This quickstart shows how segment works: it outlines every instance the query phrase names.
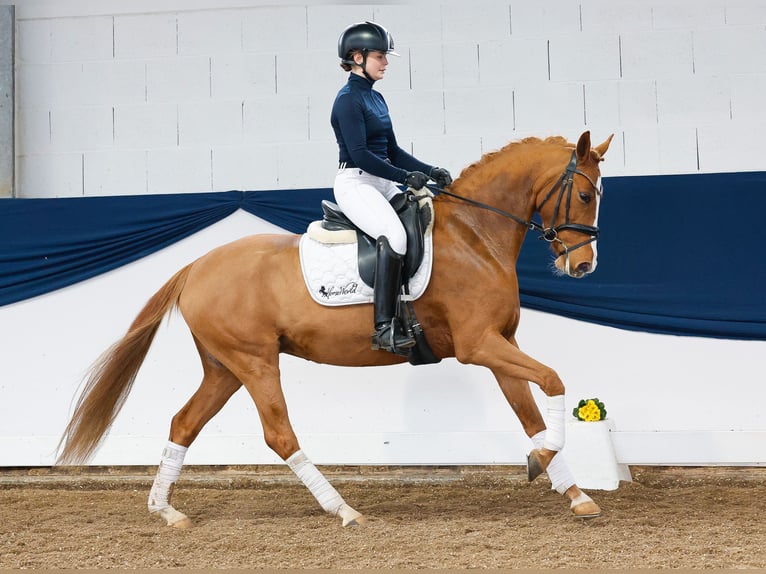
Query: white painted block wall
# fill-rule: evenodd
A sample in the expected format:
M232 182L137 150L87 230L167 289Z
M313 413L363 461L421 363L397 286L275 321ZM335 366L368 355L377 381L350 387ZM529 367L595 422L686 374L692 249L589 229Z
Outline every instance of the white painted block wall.
M257 1L108 1L95 5L84 0L41 0L21 4L17 10L18 196L43 197L331 186L336 149L328 118L333 96L345 80L335 54L337 35L347 23L375 18L393 32L401 58L392 57L387 78L377 86L390 102L400 143L428 161L444 165L455 172L508 141L532 135L560 134L574 140L586 128L600 141L613 131L617 136L604 171L608 175L764 170L759 135L766 125L762 95L766 79L766 11L764 0L690 0L613 2L606 0L415 2L390 5L312 2L279 6Z
M333 96L345 79L333 53L338 33L346 23L373 18L392 29L401 58L392 58L387 78L378 85L391 105L400 142L419 156L457 171L484 153L523 136L561 134L573 140L586 128L598 141L617 133L602 171L607 175L766 170L761 135L766 125L762 94L766 85L766 0L561 0L327 5L317 1L281 6L255 0L101 0L31 0L17 6L17 189L21 197L57 197L331 186L337 153L328 118ZM556 368L567 383L570 401L598 394L616 421L615 444L619 461L634 464L765 464L761 358L766 344L631 333L524 310L519 339L530 354ZM365 370L363 382L355 370L309 365L287 358L284 367L292 417L305 448L320 463L521 463L528 444L488 372L447 362L436 366ZM0 385L0 465L49 465L80 377L90 362L123 331L145 299L178 267L217 244L271 227L241 211L221 224L123 269L52 294L0 308L0 340L6 360ZM175 320L161 333L127 405L95 464L155 464L172 415L192 393L200 374L182 321ZM240 393L205 430L187 459L193 464L277 462L263 444L251 402Z

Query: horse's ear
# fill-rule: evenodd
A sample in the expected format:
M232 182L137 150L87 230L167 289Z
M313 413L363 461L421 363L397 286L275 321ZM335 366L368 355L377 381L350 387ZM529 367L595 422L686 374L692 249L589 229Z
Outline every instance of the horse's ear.
M603 159L603 157L607 150L615 134L611 134L603 143L599 145L594 148L599 155L599 159Z
M590 135L590 131L583 132L578 141L576 148L576 152L578 161L585 161L588 157L591 148Z

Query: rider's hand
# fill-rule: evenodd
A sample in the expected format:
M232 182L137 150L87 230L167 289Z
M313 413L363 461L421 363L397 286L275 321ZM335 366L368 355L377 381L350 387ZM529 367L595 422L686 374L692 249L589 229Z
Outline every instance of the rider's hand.
M439 188L444 188L450 185L453 181L451 176L448 170L444 168L438 167L433 167L430 172L430 178L436 183Z
M407 173L404 183L409 187L419 190L423 188L429 180L429 176L421 172L416 171Z

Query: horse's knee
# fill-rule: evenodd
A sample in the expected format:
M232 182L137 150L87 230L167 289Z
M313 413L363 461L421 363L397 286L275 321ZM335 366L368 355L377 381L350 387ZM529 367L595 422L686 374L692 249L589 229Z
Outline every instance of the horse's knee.
M565 394L565 388L563 383L558 374L552 369L547 366L542 374L540 382L538 384L542 391L548 396L555 396Z

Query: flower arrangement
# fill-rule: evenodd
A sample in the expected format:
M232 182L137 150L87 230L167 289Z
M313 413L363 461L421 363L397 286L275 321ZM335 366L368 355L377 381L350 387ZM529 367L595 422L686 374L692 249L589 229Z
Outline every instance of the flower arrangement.
M603 403L597 398L592 398L594 399L580 400L577 407L573 410L573 414L576 419L588 422L600 421L606 418L607 412Z

